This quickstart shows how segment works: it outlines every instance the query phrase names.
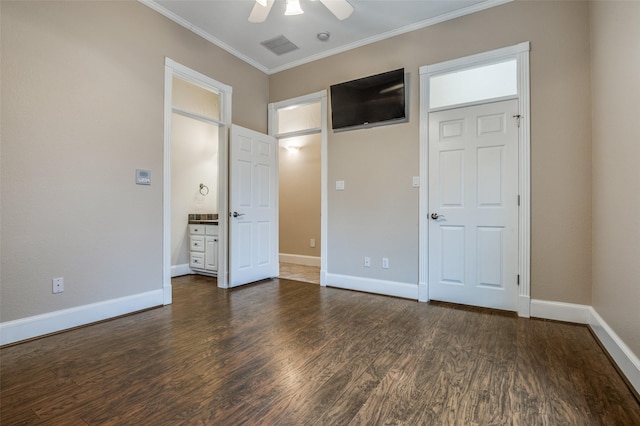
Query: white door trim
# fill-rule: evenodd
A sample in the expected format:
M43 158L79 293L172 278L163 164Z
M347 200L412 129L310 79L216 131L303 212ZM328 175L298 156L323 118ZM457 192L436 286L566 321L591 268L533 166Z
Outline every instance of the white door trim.
M529 60L530 42L524 42L516 45L490 51L431 65L420 67L420 166L419 237L419 301L428 302L428 211L428 142L428 115L430 111L429 98L429 88L430 78L437 75L510 59L516 59L518 72L518 100L520 117L519 138L519 176L518 189L520 197L519 222L519 241L518 266L519 280L518 303L518 316L530 317L530 152L530 87Z
M173 77L177 77L208 90L220 93L222 106L220 120L221 128L220 135L218 195L219 205L219 224L220 234L224 241L228 240L227 232L228 228L227 183L227 167L228 159L226 153L227 137L228 129L231 124L231 110L232 88L207 76L165 57L164 106L164 141L163 184L163 272L163 304L171 304L172 300L171 273L171 131L172 107L172 87ZM218 287L227 288L227 250L220 246L218 264Z
M327 204L328 194L327 179L328 173L327 168L328 148L327 125L327 90L322 90L317 92L286 100L268 104L268 134L277 137L275 132L278 127L276 110L282 108L321 101L321 122L320 126L321 140L321 237L320 272L320 286L326 286L327 266L327 259L328 235L327 231L328 209Z

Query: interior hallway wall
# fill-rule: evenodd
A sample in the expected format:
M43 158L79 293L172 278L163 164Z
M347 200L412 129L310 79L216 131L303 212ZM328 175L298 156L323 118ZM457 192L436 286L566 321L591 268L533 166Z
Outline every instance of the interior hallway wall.
M308 256L320 257L321 241L320 237L321 205L321 136L319 133L302 137L285 139L280 141L279 163L279 193L280 253ZM294 152L290 152L284 147L289 143L302 147ZM316 242L315 247L310 247L310 241L313 237Z

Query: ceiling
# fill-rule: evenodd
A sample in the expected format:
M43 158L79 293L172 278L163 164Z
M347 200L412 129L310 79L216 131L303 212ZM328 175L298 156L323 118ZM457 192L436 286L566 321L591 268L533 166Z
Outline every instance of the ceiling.
M348 0L355 9L351 16L341 22L320 2L313 0L300 0L304 15L284 16L285 0L276 0L265 22L256 24L247 21L256 0L139 0L139 1L266 73L270 74L400 34L506 3L512 0ZM283 35L300 49L279 55L275 54L260 43ZM316 35L321 32L327 32L331 35L327 41L320 41Z

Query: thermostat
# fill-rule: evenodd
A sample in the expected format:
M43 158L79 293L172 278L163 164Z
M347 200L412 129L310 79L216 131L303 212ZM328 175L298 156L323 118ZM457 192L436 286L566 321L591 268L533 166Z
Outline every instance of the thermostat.
M150 181L151 173L149 170L136 169L136 184L141 185L150 185Z

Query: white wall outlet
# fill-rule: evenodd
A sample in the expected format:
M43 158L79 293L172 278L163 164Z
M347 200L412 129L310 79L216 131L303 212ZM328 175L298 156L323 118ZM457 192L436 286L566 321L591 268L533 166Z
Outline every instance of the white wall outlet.
M316 240L312 238L311 240L310 238L310 246L311 248L315 248L316 246Z
M369 257L364 257L364 266L367 267L371 267L371 258Z
M336 189L337 191L341 191L345 189L345 181L341 180L340 181L336 181Z
M382 268L384 269L388 269L389 267L389 259L387 258L382 258Z
M62 293L64 290L64 280L63 276L58 278L53 278L52 281L52 292L53 294Z

